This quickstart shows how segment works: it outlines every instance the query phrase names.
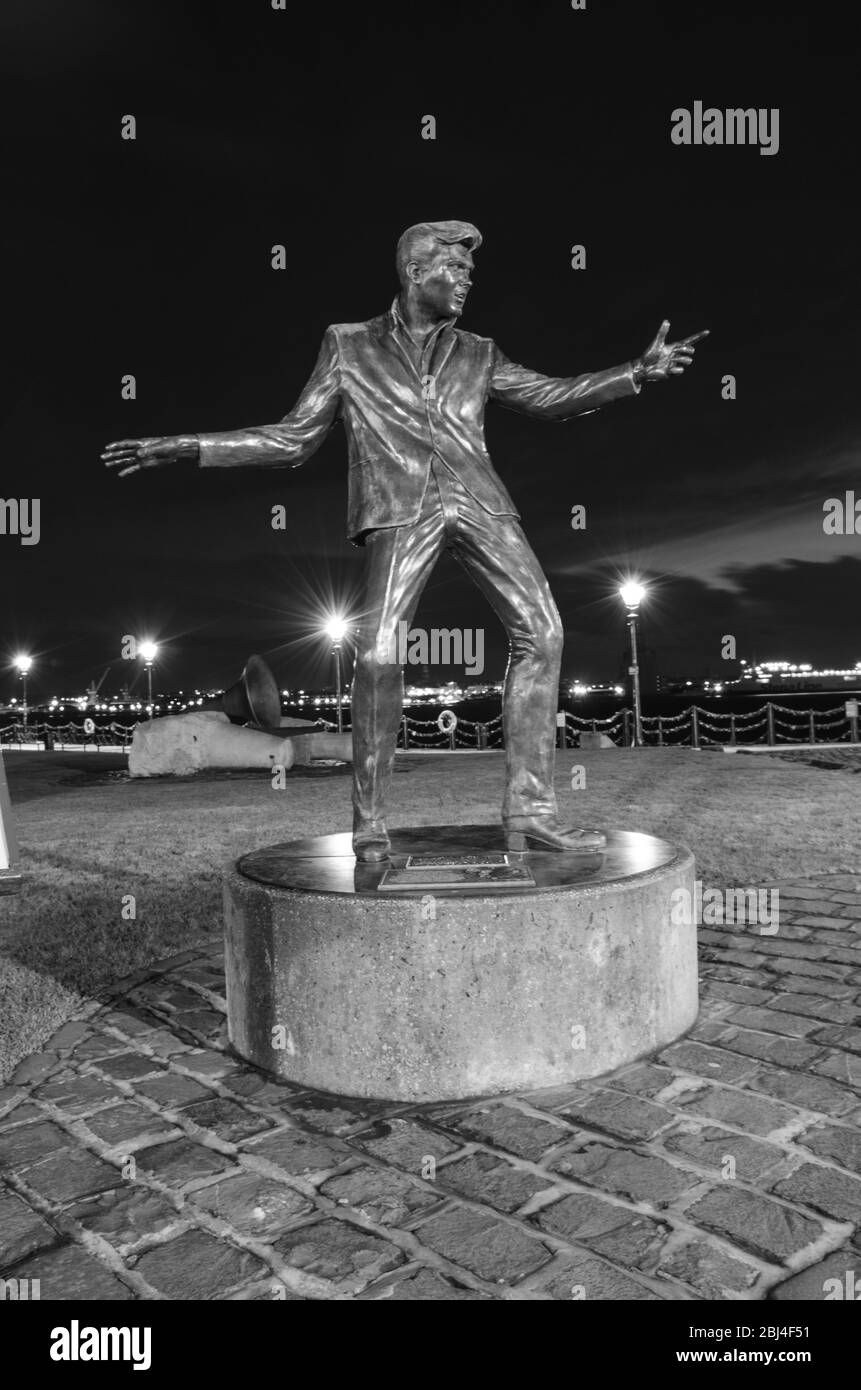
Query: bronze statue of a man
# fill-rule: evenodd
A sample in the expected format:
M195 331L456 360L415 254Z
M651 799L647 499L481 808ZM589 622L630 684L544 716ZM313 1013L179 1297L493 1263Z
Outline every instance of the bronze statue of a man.
M615 368L568 378L550 378L509 361L492 340L457 328L472 281L473 256L483 239L473 224L449 221L412 225L398 241L396 261L401 289L388 312L364 323L329 326L314 370L293 410L280 423L223 432L121 441L109 445L101 457L123 475L185 459L197 459L202 467L298 466L314 455L337 417L343 419L349 450L348 535L367 551L365 600L359 625L352 696L354 847L358 860L376 863L389 855L385 807L403 701L403 671L393 659L399 622L411 624L423 589L443 549L450 550L485 594L506 628L511 648L503 695L506 778L502 814L506 847L595 852L607 843L601 832L561 826L553 784L556 708L564 630L546 579L522 529L516 507L494 469L484 441L483 418L487 400L544 419L567 419L640 392L641 384L679 374L692 362L698 335L667 345L667 321L642 356Z

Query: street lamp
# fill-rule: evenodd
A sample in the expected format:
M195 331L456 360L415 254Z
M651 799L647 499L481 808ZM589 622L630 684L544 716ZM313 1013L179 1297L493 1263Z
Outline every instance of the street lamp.
M339 734L343 732L342 687L341 662L341 644L348 630L346 622L340 617L334 616L326 624L324 630L332 642L333 654L335 660L337 699L337 725Z
M27 655L21 654L14 658L14 665L18 670L22 683L22 697L23 727L26 732L28 717L27 690L27 679L33 663L32 658Z
M150 719L153 719L153 706L152 673L153 663L158 653L158 646L150 641L145 641L138 644L138 653L144 659L148 685L148 702Z
M637 641L637 619L639 606L646 594L645 588L637 582L631 581L619 587L619 593L626 606L626 619L630 636L631 662L627 672L631 676L634 711L634 724L633 747L643 747L641 699Z

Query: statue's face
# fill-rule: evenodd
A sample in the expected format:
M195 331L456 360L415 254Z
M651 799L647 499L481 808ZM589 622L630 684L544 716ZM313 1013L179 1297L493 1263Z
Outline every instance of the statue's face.
M419 304L434 316L440 318L448 318L461 315L471 284L471 273L475 265L470 251L462 243L440 247L434 256L421 267L411 266L411 276Z

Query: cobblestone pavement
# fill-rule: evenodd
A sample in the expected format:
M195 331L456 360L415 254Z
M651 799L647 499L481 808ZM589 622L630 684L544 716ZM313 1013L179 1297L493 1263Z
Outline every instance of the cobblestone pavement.
M337 1099L270 1081L227 1051L221 949L185 953L125 983L122 993L60 1029L45 1049L22 1062L0 1099L0 1273L7 1279L38 1280L41 1299L273 1299L784 1300L837 1298L861 1264L861 875L836 875L780 883L780 927L776 936L744 923L701 928L702 1007L698 1023L686 1039L597 1081L491 1100L416 1107Z

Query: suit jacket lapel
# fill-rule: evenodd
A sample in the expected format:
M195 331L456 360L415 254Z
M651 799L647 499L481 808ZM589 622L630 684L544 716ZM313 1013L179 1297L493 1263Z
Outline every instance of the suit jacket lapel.
M424 384L423 379L418 371L410 354L400 339L401 330L394 312L394 305L385 318L385 330L383 336L390 340L420 386ZM448 336L449 342L443 346L443 356L432 374L438 376L448 361L456 343L456 334L453 325L449 324L441 330L440 337ZM439 341L436 347L436 354L440 351Z
M443 329L443 333L447 335L449 340L444 346L443 351L443 355L434 371L434 376L440 376L452 353L456 345L457 338L456 331L452 328ZM436 351L439 352L439 344Z
M417 381L421 386L421 378L409 353L400 340L399 333L395 327L391 326L384 335L394 347L398 354Z

